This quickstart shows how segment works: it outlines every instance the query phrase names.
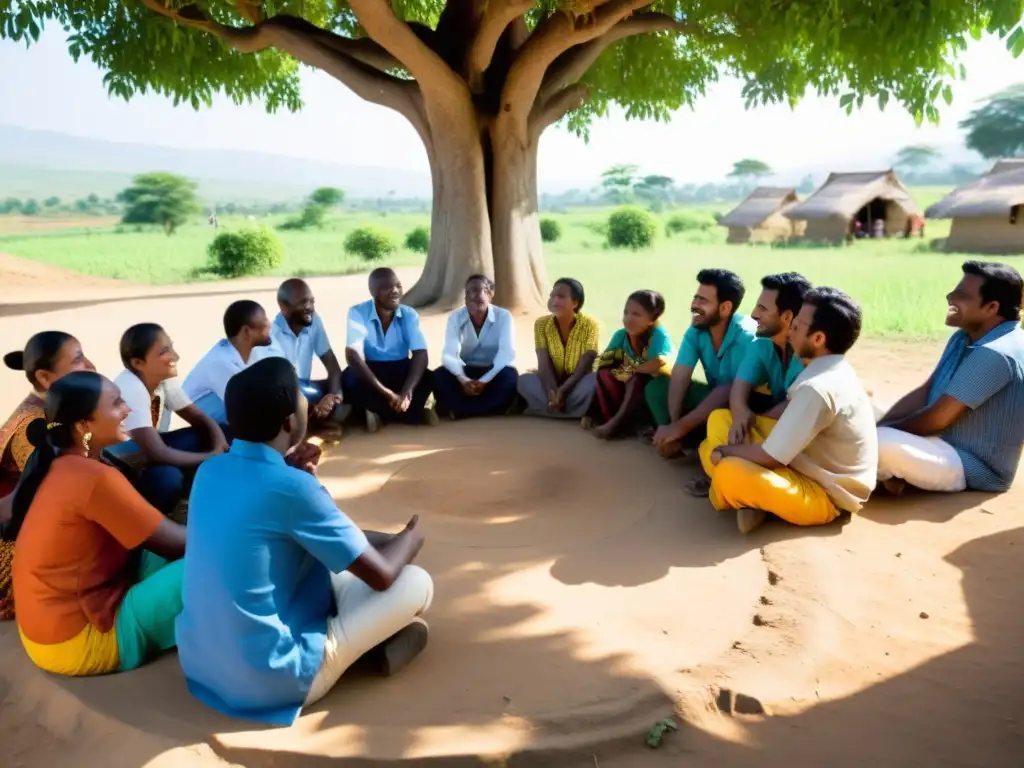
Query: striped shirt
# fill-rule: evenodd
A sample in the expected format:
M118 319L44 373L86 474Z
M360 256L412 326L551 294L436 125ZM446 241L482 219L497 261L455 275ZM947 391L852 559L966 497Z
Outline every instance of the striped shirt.
M556 320L553 315L538 318L534 326L535 348L539 350L546 350L551 360L555 374L561 380L571 375L586 352L598 352L598 324L595 319L579 313L564 345L561 338Z
M1015 476L1024 444L1024 333L1016 321L1008 321L999 325L975 343L971 343L966 331L958 330L949 340L933 375L928 398L928 406L945 394L967 406L968 410L939 436L957 451L963 464L968 488L977 491L1000 492L1008 490Z

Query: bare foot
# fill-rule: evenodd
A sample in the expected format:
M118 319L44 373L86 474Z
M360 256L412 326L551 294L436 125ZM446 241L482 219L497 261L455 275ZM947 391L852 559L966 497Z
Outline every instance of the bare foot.
M900 478L891 478L882 482L883 486L887 492L894 496L900 496L906 490L906 482Z
M398 673L423 651L427 644L429 636L428 624L422 619L417 618L379 646L383 656L381 672L384 676L391 676Z
M767 513L762 510L751 508L742 508L737 511L737 524L739 531L743 534L749 534L761 526L767 518Z
M423 424L430 426L437 426L440 421L439 416L434 406L424 409L423 418Z
M601 440L608 440L612 434L612 430L609 424L604 424L593 429L593 433L595 437Z
M368 410L365 417L366 423L366 428L368 433L373 434L377 432L383 424L379 416L375 413Z

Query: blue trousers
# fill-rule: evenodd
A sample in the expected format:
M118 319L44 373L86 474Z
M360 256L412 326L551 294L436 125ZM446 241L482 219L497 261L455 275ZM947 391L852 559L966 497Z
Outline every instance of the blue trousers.
M346 403L352 406L354 410L361 412L369 411L375 413L385 423L397 422L408 424L421 424L426 402L432 390L432 372L427 369L412 394L412 402L406 413L399 413L392 409L371 384L358 376L351 366L345 369L343 373L342 386ZM385 387L397 393L401 390L405 383L411 366L411 359L395 361L367 361L368 367Z
M456 376L444 367L434 370L434 392L438 410L445 415L450 415L457 419L468 418L505 413L517 396L518 371L513 367L509 366L504 368L490 381L479 395L466 395ZM466 365L465 374L468 378L477 380L491 369Z

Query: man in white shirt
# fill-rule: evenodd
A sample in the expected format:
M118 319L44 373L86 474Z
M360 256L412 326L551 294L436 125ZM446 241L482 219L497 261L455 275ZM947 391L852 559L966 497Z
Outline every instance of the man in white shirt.
M239 300L229 305L223 317L223 323L226 338L220 340L197 362L183 382L182 389L196 406L218 423L225 424L227 420L223 398L228 382L232 376L261 359L277 354L272 345L270 320L260 303L250 300Z
M454 419L475 417L507 412L517 396L518 371L513 367L515 356L514 322L510 311L493 305L494 283L489 277L477 274L469 277L465 287L465 306L452 313L447 322L441 367L434 371L434 390L437 411Z
M750 442L719 446L711 453L711 502L718 511L735 510L740 531L746 534L761 525L769 512L795 525L817 525L829 523L842 513L857 513L875 488L878 463L878 443L873 405L845 355L858 338L861 327L861 308L848 296L833 288L821 287L808 291L790 329L790 342L795 353L805 362L805 368L788 389L788 405L767 438L751 433Z
M302 391L310 406L311 430L335 429L346 416L349 409L342 407L342 369L331 346L320 316L315 310L315 301L312 291L306 282L296 277L283 282L279 288L277 298L280 311L273 321L271 335L275 351L290 361L296 369ZM314 355L320 359L328 374L325 380L312 380L312 364Z

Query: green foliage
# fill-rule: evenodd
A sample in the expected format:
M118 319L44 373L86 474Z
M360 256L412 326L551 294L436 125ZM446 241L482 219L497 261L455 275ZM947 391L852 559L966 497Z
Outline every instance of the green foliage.
M43 204L45 208L54 208L59 206L61 202L60 197L53 196L46 199Z
M426 253L429 251L430 237L430 230L426 227L421 226L414 229L407 234L405 240L405 247L409 250L420 253Z
M607 232L608 244L615 248L630 248L634 250L651 247L659 227L657 218L648 211L637 207L626 206L618 209L609 216L607 224Z
M20 213L25 216L36 216L41 212L41 208L35 199L29 199L21 206Z
M627 202L633 198L638 166L634 165L615 165L602 172L601 185L608 197L612 200L619 203Z
M379 261L394 253L399 248L394 238L388 231L374 227L362 227L354 230L346 237L344 245L345 251L350 254L357 255L368 261Z
M326 214L326 207L313 203L309 203L303 208L298 216L287 220L278 227L283 230L305 230L315 228L319 229L323 227Z
M21 212L22 206L22 201L17 198L10 197L0 203L0 215L7 214L17 214Z
M191 216L199 212L200 208L195 192L196 184L186 178L165 172L154 172L136 176L133 181L133 185L119 193L117 199L125 205L123 222L127 224L159 224L169 236Z
M988 159L1014 156L1024 153L1024 83L1020 83L990 97L985 105L975 110L959 124L966 133L966 145ZM1018 38L1019 45L1024 46L1024 30Z
M748 158L735 162L732 170L727 176L737 178L755 178L772 175L773 171L769 165L761 160Z
M925 167L941 158L941 152L933 146L927 145L915 145L902 148L897 154L893 162L894 167L913 170Z
M212 271L224 277L237 277L262 274L277 268L283 263L284 249L280 240L271 230L264 226L234 231L223 231L209 244L208 251Z
M557 242L562 236L562 228L560 222L551 218L543 218L540 222L540 232L542 241L548 243Z
M666 234L669 236L685 232L696 231L704 231L712 229L716 226L716 222L710 214L687 211L678 213L671 216L666 224Z
M311 203L326 208L328 208L340 205L344 199L344 194L343 190L332 187L320 187L311 194L309 199Z

